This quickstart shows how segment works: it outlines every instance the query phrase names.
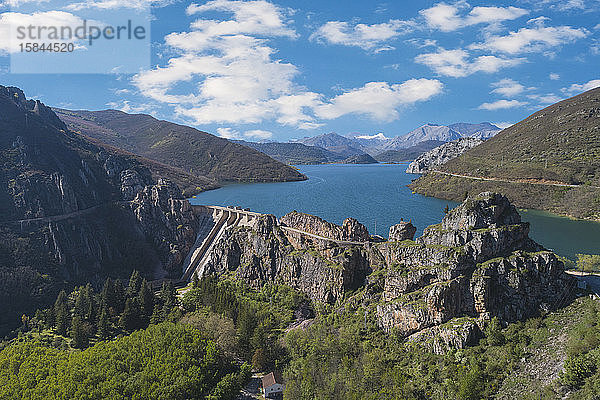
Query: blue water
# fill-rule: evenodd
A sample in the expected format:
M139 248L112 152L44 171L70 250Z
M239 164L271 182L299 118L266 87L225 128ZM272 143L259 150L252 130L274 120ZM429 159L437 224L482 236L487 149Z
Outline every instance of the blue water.
M407 185L418 176L405 173L406 164L345 165L337 164L298 166L299 170L310 178L305 182L233 184L216 190L201 193L190 201L195 204L228 206L233 205L280 217L294 210L313 214L340 225L346 217L354 217L366 226L370 232L387 237L390 226L398 223L401 218L412 221L420 235L426 226L439 223L443 217L445 206L454 207L458 203L413 194ZM566 257L574 258L576 253L600 254L600 223L568 219L537 211L521 211L524 220L531 223L531 237L540 243Z

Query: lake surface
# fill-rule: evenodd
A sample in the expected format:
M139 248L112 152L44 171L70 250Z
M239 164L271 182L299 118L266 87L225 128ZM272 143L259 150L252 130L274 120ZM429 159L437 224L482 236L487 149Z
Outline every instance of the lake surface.
M407 185L418 176L405 173L406 164L343 165L339 164L318 165L298 166L299 170L310 178L306 181L300 182L242 184L232 184L216 190L201 193L191 200L192 204L239 206L263 213L269 213L280 217L294 210L316 215L331 222L339 224L347 217L354 217L366 226L370 232L387 237L390 226L398 223L400 219L409 220L418 228L417 236L421 234L424 227L441 222L446 205L453 209L458 203L413 194ZM574 259L576 253L600 254L600 223L569 219L534 210L520 210L523 219L531 223L531 237L538 242L564 256Z

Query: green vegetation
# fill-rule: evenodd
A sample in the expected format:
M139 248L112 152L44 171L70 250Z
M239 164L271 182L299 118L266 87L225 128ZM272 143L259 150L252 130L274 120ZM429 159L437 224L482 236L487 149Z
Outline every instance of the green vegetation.
M494 137L444 165L441 169L446 172L469 176L510 180L528 180L538 182L556 182L580 186L574 188L522 183L508 183L467 179L430 173L416 181L411 187L418 193L454 200L461 201L465 192L472 194L490 190L505 194L517 207L541 209L567 215L586 218L600 219L600 157L600 137L597 132L598 106L600 99L600 89L594 89L549 107L506 129Z
M577 260L575 268L579 271L594 273L595 272L600 272L600 255L595 255L577 254Z
M0 398L13 399L25 398L36 399L186 399L194 398L231 399L249 377L249 366L238 369L220 353L214 342L208 339L197 330L187 325L164 322L110 342L101 342L83 351L70 352L53 348L38 341L25 341L12 344L0 352Z
M560 312L503 327L495 318L489 322L482 338L476 346L439 355L427 352L422 346L407 342L394 331L386 333L377 326L374 305L350 301L336 307L317 304L317 318L301 328L289 329L299 310L304 310L304 318L312 317L308 299L286 286L267 284L258 291L234 280L196 279L179 302L173 287L167 284L155 296L137 272L132 274L126 287L120 281L107 280L101 292L97 293L89 286L77 288L69 294L62 292L57 296L54 306L23 319L22 333L0 351L0 398L87 398L185 399L190 398L231 399L248 380L251 367L259 371L281 370L286 378L285 399L463 399L510 398L508 381L521 375L527 363L536 362L544 367L564 361L564 372L546 383L519 381L528 394L521 398L553 399L570 389L572 399L587 399L600 388L600 307L594 299L584 297ZM452 320L447 325L459 329L461 320ZM534 361L542 353L551 361Z

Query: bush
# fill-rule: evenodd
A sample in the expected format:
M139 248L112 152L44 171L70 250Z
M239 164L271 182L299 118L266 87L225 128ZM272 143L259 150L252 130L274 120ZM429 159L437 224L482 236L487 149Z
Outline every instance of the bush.
M561 380L564 385L574 388L578 388L584 383L585 379L593 375L596 370L596 360L589 354L580 354L582 355L569 356L565 362L564 371L561 377Z

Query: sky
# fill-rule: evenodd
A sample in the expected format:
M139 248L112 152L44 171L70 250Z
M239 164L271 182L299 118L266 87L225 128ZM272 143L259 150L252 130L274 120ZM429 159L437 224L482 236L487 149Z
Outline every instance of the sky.
M428 1L273 0L219 0L194 2L179 0L0 0L0 85L21 87L27 95L55 107L96 110L111 108L133 113L146 113L162 119L191 126L226 138L285 141L326 133L400 136L426 123L443 124L490 121L504 128L551 104L600 85L600 0L538 0L446 2ZM146 40L99 40L91 45L83 39L76 41L73 55L24 54L7 30L30 25L75 26L83 20L96 21L99 27L116 26L125 18L145 27Z

